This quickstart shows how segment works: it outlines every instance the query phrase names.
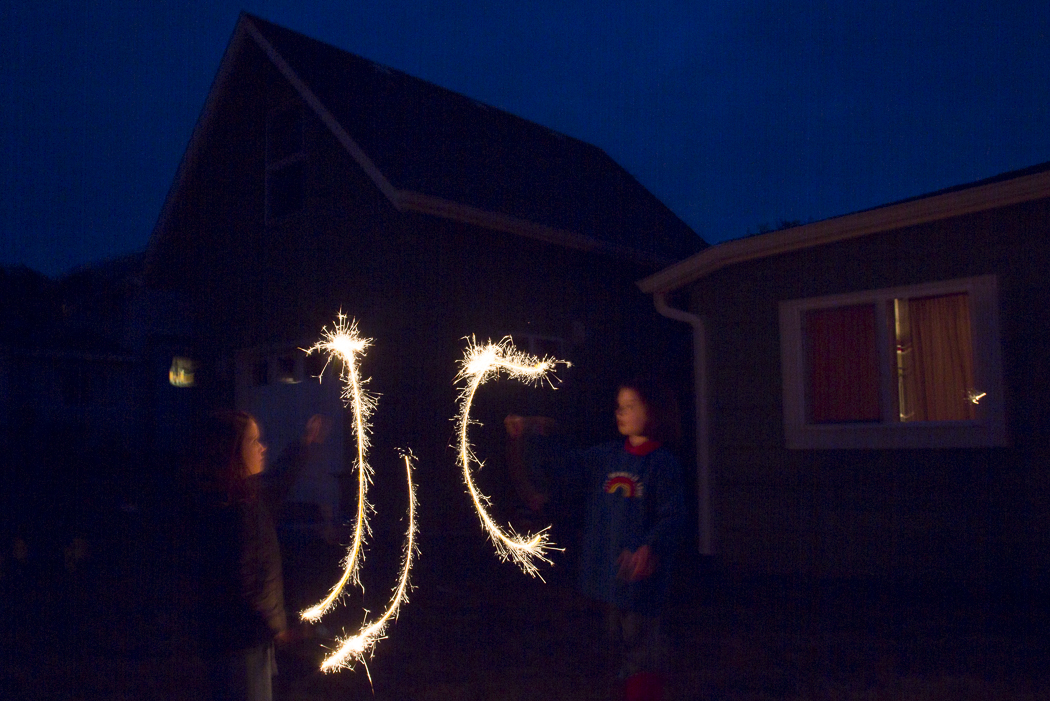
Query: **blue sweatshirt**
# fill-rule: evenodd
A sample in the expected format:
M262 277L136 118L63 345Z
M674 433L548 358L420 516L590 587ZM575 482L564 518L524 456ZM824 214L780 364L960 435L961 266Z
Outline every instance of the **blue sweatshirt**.
M586 499L586 515L583 540L579 560L579 589L586 595L622 609L647 614L658 614L665 602L674 564L685 527L685 509L683 483L680 465L671 452L652 441L636 448L625 442L615 441L580 451L572 451L559 467L569 472L563 475L583 489ZM657 568L652 575L638 582L628 582L618 577L618 559L624 550L633 551L646 544L657 558Z

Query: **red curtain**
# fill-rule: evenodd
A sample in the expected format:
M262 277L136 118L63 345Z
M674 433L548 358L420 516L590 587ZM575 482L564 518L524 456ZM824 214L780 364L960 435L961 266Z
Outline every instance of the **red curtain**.
M805 313L804 323L807 347L809 391L808 402L808 421L812 423L876 422L881 419L879 396L879 362L876 341L876 309L872 303L838 308L814 310Z

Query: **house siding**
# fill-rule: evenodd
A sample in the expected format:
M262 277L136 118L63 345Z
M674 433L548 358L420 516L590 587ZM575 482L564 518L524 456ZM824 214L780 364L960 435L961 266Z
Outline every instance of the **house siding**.
M721 270L688 287L690 310L707 318L712 416L711 444L714 517L719 551L729 565L744 571L834 577L888 577L953 578L977 582L1043 576L1050 567L1049 534L1050 494L1043 469L1050 454L1046 438L1050 430L1050 289L1045 262L1050 260L1050 201L1040 200L748 262ZM784 440L778 306L781 301L978 276L997 276L1009 447L965 450L787 450Z

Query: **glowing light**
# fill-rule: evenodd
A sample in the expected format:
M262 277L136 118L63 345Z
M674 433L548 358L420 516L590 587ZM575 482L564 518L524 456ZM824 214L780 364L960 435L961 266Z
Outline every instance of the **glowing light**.
M195 386L195 372L197 368L197 363L193 360L189 358L178 356L173 357L171 366L169 370L169 383L175 387L191 387Z
M967 394L967 399L975 405L978 405L983 398L987 396L987 393L983 392L978 393L974 390L970 390Z
M323 601L300 613L302 620L317 621L331 608L340 597L348 582L361 587L360 564L363 559L363 547L365 539L370 533L368 516L372 509L367 500L367 490L371 480L372 471L367 461L370 427L368 421L375 408L376 398L365 390L366 380L361 380L358 359L371 344L371 339L361 338L357 332L356 322L348 322L347 317L340 312L333 330L323 327L321 340L309 349L306 353L323 352L328 353L328 362L322 370L321 376L333 358L340 358L343 362L341 377L344 383L342 394L343 402L351 407L357 448L357 455L353 467L358 475L358 503L353 536L343 563L343 574Z
M478 388L486 381L504 370L510 378L529 383L545 380L553 387L549 377L558 363L569 364L552 358L541 358L516 350L511 338L507 337L495 344L480 345L470 338L456 381L467 381L459 396L460 410L457 422L458 445L458 461L463 473L463 478L483 527L501 559L514 561L527 575L540 576L536 561L551 562L546 555L547 551L555 549L548 536L549 526L534 534L516 534L512 528L505 529L496 524L488 511L492 501L479 491L473 480L471 468L472 461L479 469L484 466L474 453L468 438L468 430L471 424L479 423L470 418L471 405Z
M400 577L387 608L381 616L371 623L365 624L357 634L337 641L338 648L322 662L321 670L327 672L336 671L343 668L351 669L356 662L365 662L365 657L370 655L378 641L383 639L385 629L391 618L396 620L400 606L406 602L409 586L409 575L417 548L415 539L417 530L416 521L416 502L412 476L412 454L406 450L402 455L405 464L408 486L408 526L405 543Z

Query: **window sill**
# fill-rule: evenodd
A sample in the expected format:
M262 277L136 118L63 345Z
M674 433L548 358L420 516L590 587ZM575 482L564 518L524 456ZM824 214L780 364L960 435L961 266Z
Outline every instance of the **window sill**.
M860 450L889 449L974 448L1004 446L1008 445L1004 421L990 417L983 420L971 421L901 423L897 424L857 424L809 425L786 428L786 443L789 450L837 449L856 449Z

